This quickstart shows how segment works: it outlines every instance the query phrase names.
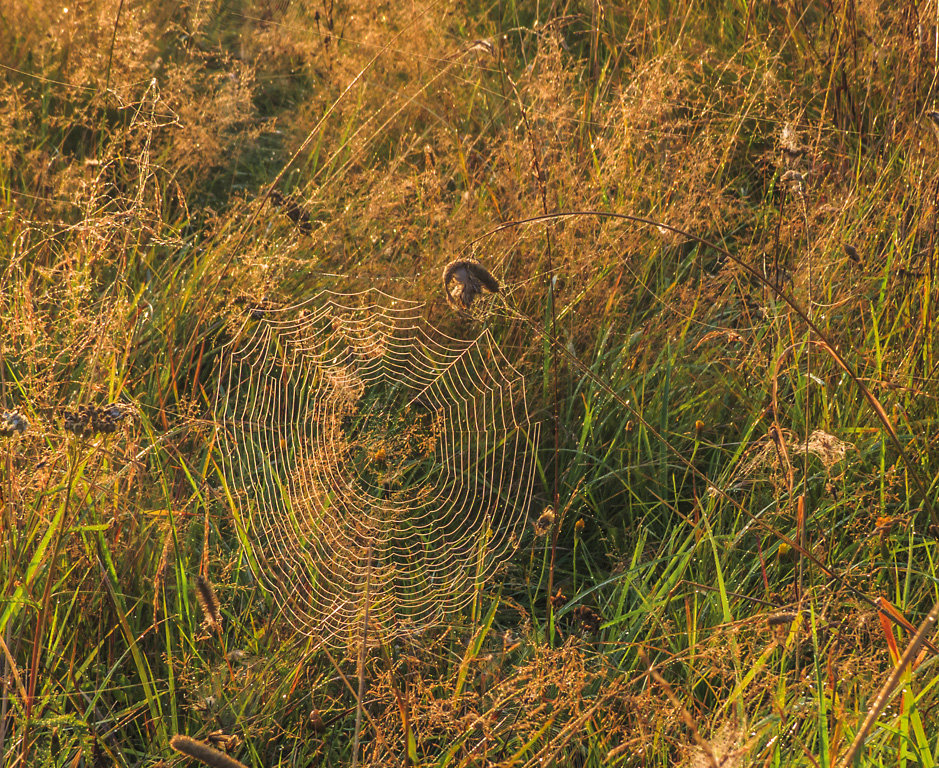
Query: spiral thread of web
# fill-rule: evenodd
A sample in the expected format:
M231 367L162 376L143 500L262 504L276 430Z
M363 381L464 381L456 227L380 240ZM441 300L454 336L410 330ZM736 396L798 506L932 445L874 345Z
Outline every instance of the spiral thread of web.
M424 322L420 303L400 301L374 290L351 295L324 292L300 306L284 310L255 310L223 354L216 406L226 483L233 494L243 542L253 566L297 630L336 645L353 644L362 635L368 589L368 636L387 638L420 631L458 610L515 549L520 526L526 521L534 476L533 445L537 445L539 424L529 421L522 377L501 354L487 330L472 340L453 339Z

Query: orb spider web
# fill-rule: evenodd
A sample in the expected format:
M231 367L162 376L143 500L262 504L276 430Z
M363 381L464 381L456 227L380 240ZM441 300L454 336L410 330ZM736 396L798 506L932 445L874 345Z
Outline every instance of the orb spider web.
M467 341L448 336L425 321L422 303L400 300L373 289L355 294L322 292L300 305L285 309L253 310L222 354L216 408L225 481L231 493L240 539L253 571L269 589L295 629L329 644L351 646L366 632L374 641L419 632L457 612L516 548L519 529L527 518L535 471L532 447L538 443L539 424L529 421L523 378L502 354L488 330Z

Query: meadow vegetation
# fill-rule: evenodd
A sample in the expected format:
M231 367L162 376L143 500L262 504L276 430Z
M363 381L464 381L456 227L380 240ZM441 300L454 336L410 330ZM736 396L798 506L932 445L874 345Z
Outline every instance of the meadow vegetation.
M169 747L183 733L252 766L838 766L859 736L858 765L929 767L939 762L937 653L930 628L906 651L939 598L937 253L939 5L925 2L587 2L399 3L352 0L6 0L0 6L0 760L6 766L146 766L195 764ZM488 327L527 383L529 410L543 424L531 517L512 559L468 611L407 640L369 648L356 755L356 648L325 651L295 632L249 570L220 487L211 418L218 350L250 308L295 304L321 289L348 292L372 287L426 304L430 322L459 338ZM450 308L440 283L446 264L470 256L486 266L503 288L469 317ZM203 624L199 575L209 576L219 602Z

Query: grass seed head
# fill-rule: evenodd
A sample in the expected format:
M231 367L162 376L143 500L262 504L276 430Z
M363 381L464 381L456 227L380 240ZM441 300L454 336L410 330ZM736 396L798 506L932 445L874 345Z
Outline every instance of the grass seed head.
M203 576L199 575L196 580L196 592L198 601L203 612L205 625L214 630L218 631L221 627L220 603L211 582Z
M170 746L178 752L188 756L214 768L247 768L242 763L205 743L183 735L174 735L170 741Z
M767 617L767 626L772 627L789 624L794 621L798 614L790 612L782 612L773 614Z

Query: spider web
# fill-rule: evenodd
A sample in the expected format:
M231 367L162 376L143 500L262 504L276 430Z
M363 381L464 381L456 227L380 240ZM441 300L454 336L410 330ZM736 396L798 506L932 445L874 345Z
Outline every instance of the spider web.
M385 639L421 631L462 607L516 548L519 527L526 521L534 477L534 459L529 447L537 444L539 425L529 421L522 377L501 353L487 329L471 341L449 337L423 320L422 303L397 300L375 289L355 294L321 293L302 305L286 309L254 310L223 353L216 404L226 482L233 495L240 534L249 562L298 631L340 646L360 641L366 616L368 637Z

